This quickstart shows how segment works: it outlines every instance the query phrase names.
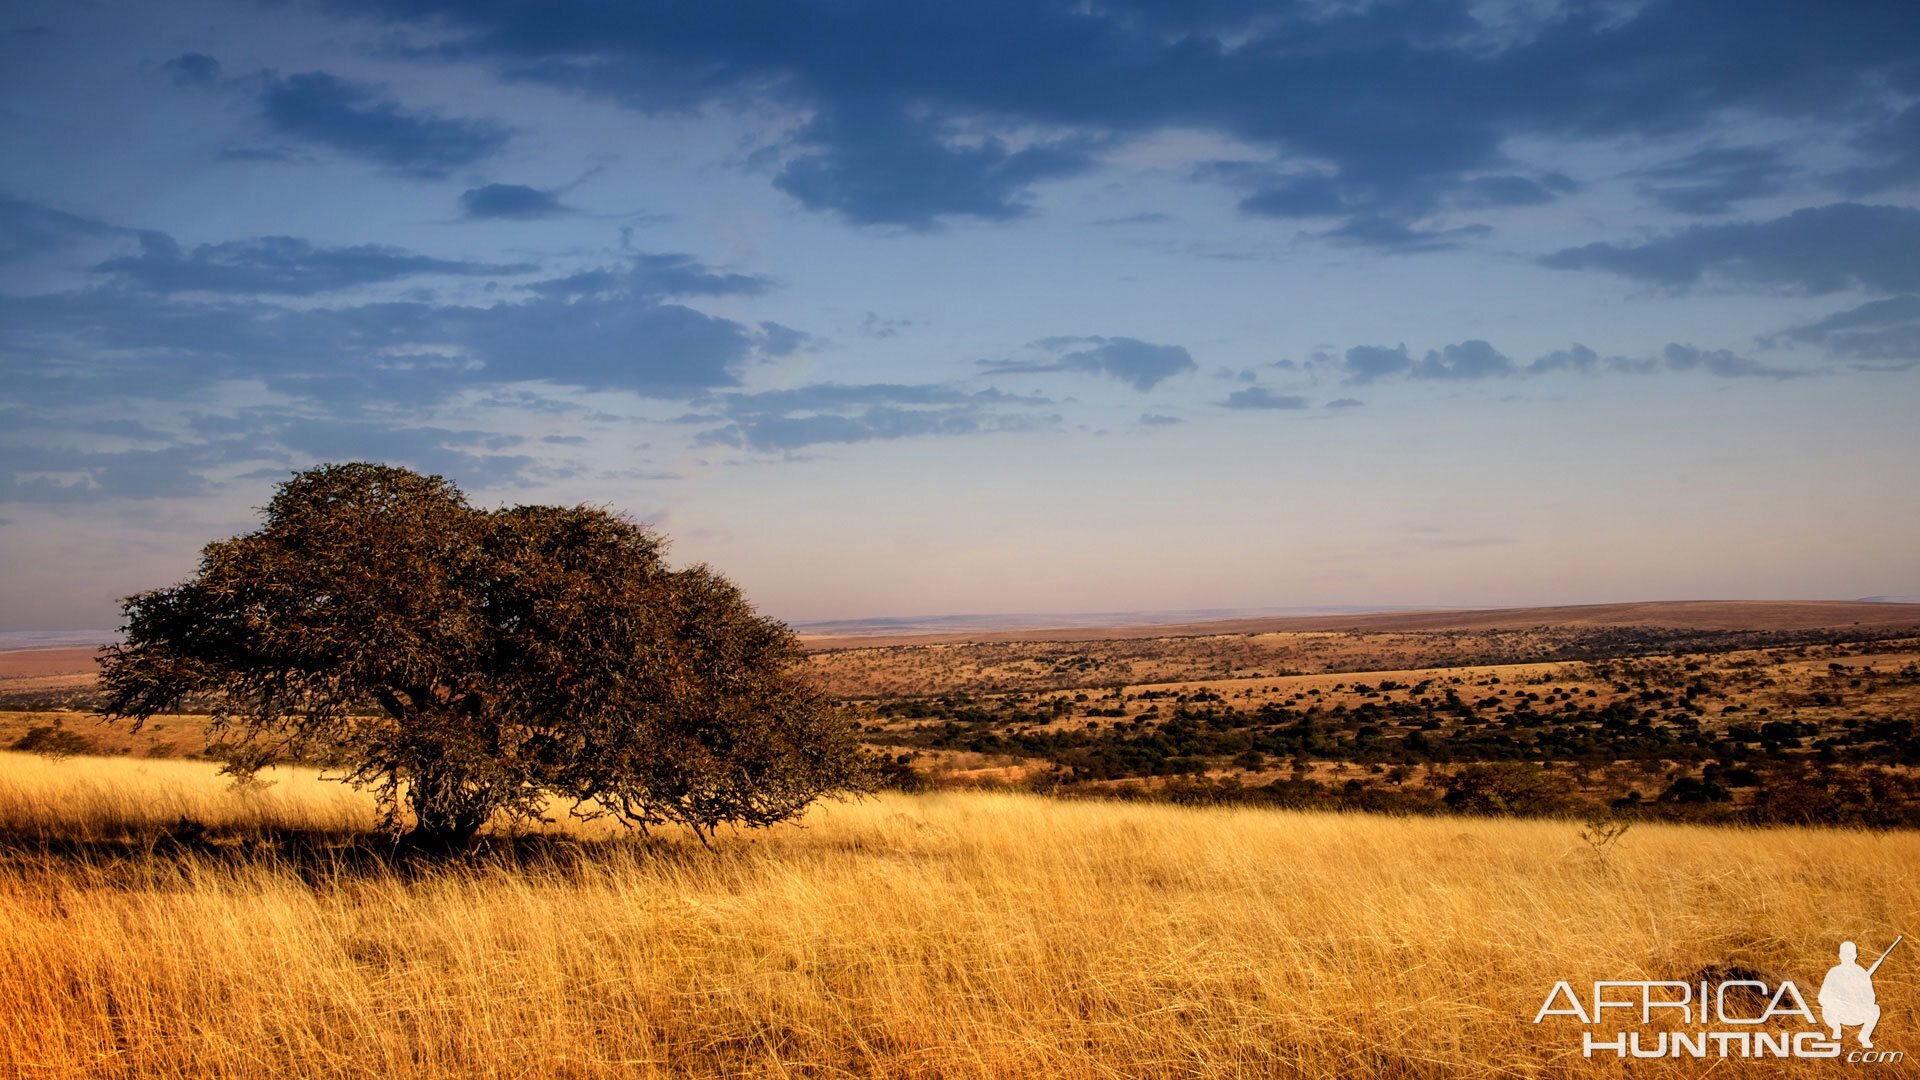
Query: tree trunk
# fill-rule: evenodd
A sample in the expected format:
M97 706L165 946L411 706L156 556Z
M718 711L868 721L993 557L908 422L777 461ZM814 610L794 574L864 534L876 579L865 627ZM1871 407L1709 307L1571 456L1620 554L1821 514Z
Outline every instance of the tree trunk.
M414 826L407 839L418 847L442 851L455 851L470 847L478 831L492 815L494 801L483 785L467 782L442 770L424 769L414 776L410 784L409 803L414 815Z

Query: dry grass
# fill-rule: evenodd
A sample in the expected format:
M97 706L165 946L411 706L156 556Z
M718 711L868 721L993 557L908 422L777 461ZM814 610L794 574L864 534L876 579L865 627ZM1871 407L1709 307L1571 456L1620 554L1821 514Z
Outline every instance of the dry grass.
M345 785L323 779L317 770L292 768L263 769L254 785L239 785L219 774L217 764L178 760L137 760L85 757L55 760L19 753L0 753L0 836L14 841L113 840L156 834L185 819L224 833L254 833L281 830L336 834L365 833L377 824L372 801Z
M1578 1058L1576 1028L1528 1023L1554 979L1681 978L1711 963L1739 963L1815 986L1838 939L1877 943L1920 925L1920 835L1637 827L1604 859L1585 849L1569 823L1388 818L1055 801L1005 795L951 794L824 806L802 827L722 840L712 852L679 840L577 845L533 864L495 857L444 868L321 872L283 857L72 855L19 845L0 864L0 1068L19 1075L364 1076L840 1075L1008 1076L1273 1075L1585 1075L1625 1070ZM303 822L338 830L365 824L367 805L306 773L283 772L265 793L233 793L207 764L78 759L57 763L0 755L0 823L44 836L139 832L185 814L238 830ZM1920 963L1897 957L1880 971L1881 1047L1912 1049ZM1719 1073L1778 1075L1781 1062L1729 1063Z

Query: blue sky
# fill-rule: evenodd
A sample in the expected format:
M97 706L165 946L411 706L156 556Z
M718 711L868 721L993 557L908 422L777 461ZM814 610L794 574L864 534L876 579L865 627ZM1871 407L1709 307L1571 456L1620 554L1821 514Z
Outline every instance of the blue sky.
M1560 602L1677 597L1843 597L1920 591L1920 6L1904 3L872 3L608 4L567 0L342 0L326 3L11 3L0 44L0 630L111 626L117 596L184 577L202 542L245 529L277 480L321 460L376 459L448 474L480 502L588 502L621 508L663 529L681 561L712 561L774 615L796 620L953 612Z

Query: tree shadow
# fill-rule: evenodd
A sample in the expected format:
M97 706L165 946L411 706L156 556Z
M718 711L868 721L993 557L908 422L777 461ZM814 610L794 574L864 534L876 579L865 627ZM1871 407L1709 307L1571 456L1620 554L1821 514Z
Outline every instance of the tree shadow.
M726 848L707 848L687 840L638 835L591 839L543 833L484 835L458 850L417 842L407 837L368 831L248 827L212 827L185 817L165 827L128 828L91 835L0 832L0 869L16 871L55 870L77 873L95 884L152 887L173 879L188 881L212 871L262 871L291 874L310 886L324 887L368 879L410 879L480 872L510 872L564 880L620 859L641 860L653 865L707 862L726 857Z

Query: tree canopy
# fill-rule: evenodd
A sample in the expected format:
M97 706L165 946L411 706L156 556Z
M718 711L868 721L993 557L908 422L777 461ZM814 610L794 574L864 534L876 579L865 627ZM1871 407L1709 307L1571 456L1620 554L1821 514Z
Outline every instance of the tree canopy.
M614 513L591 507L475 508L450 481L394 467L356 463L315 467L281 484L258 531L207 545L192 580L125 600L125 642L102 656L109 716L143 720L197 698L211 709L210 741L239 770L288 754L326 762L351 783L376 791L389 826L436 845L463 845L497 813L532 820L557 799L583 815L607 815L635 827L683 823L704 838L720 824L766 825L792 818L820 797L862 789L868 780L855 729L805 677L799 643L786 625L757 615L736 586L705 565L668 569L661 536Z

